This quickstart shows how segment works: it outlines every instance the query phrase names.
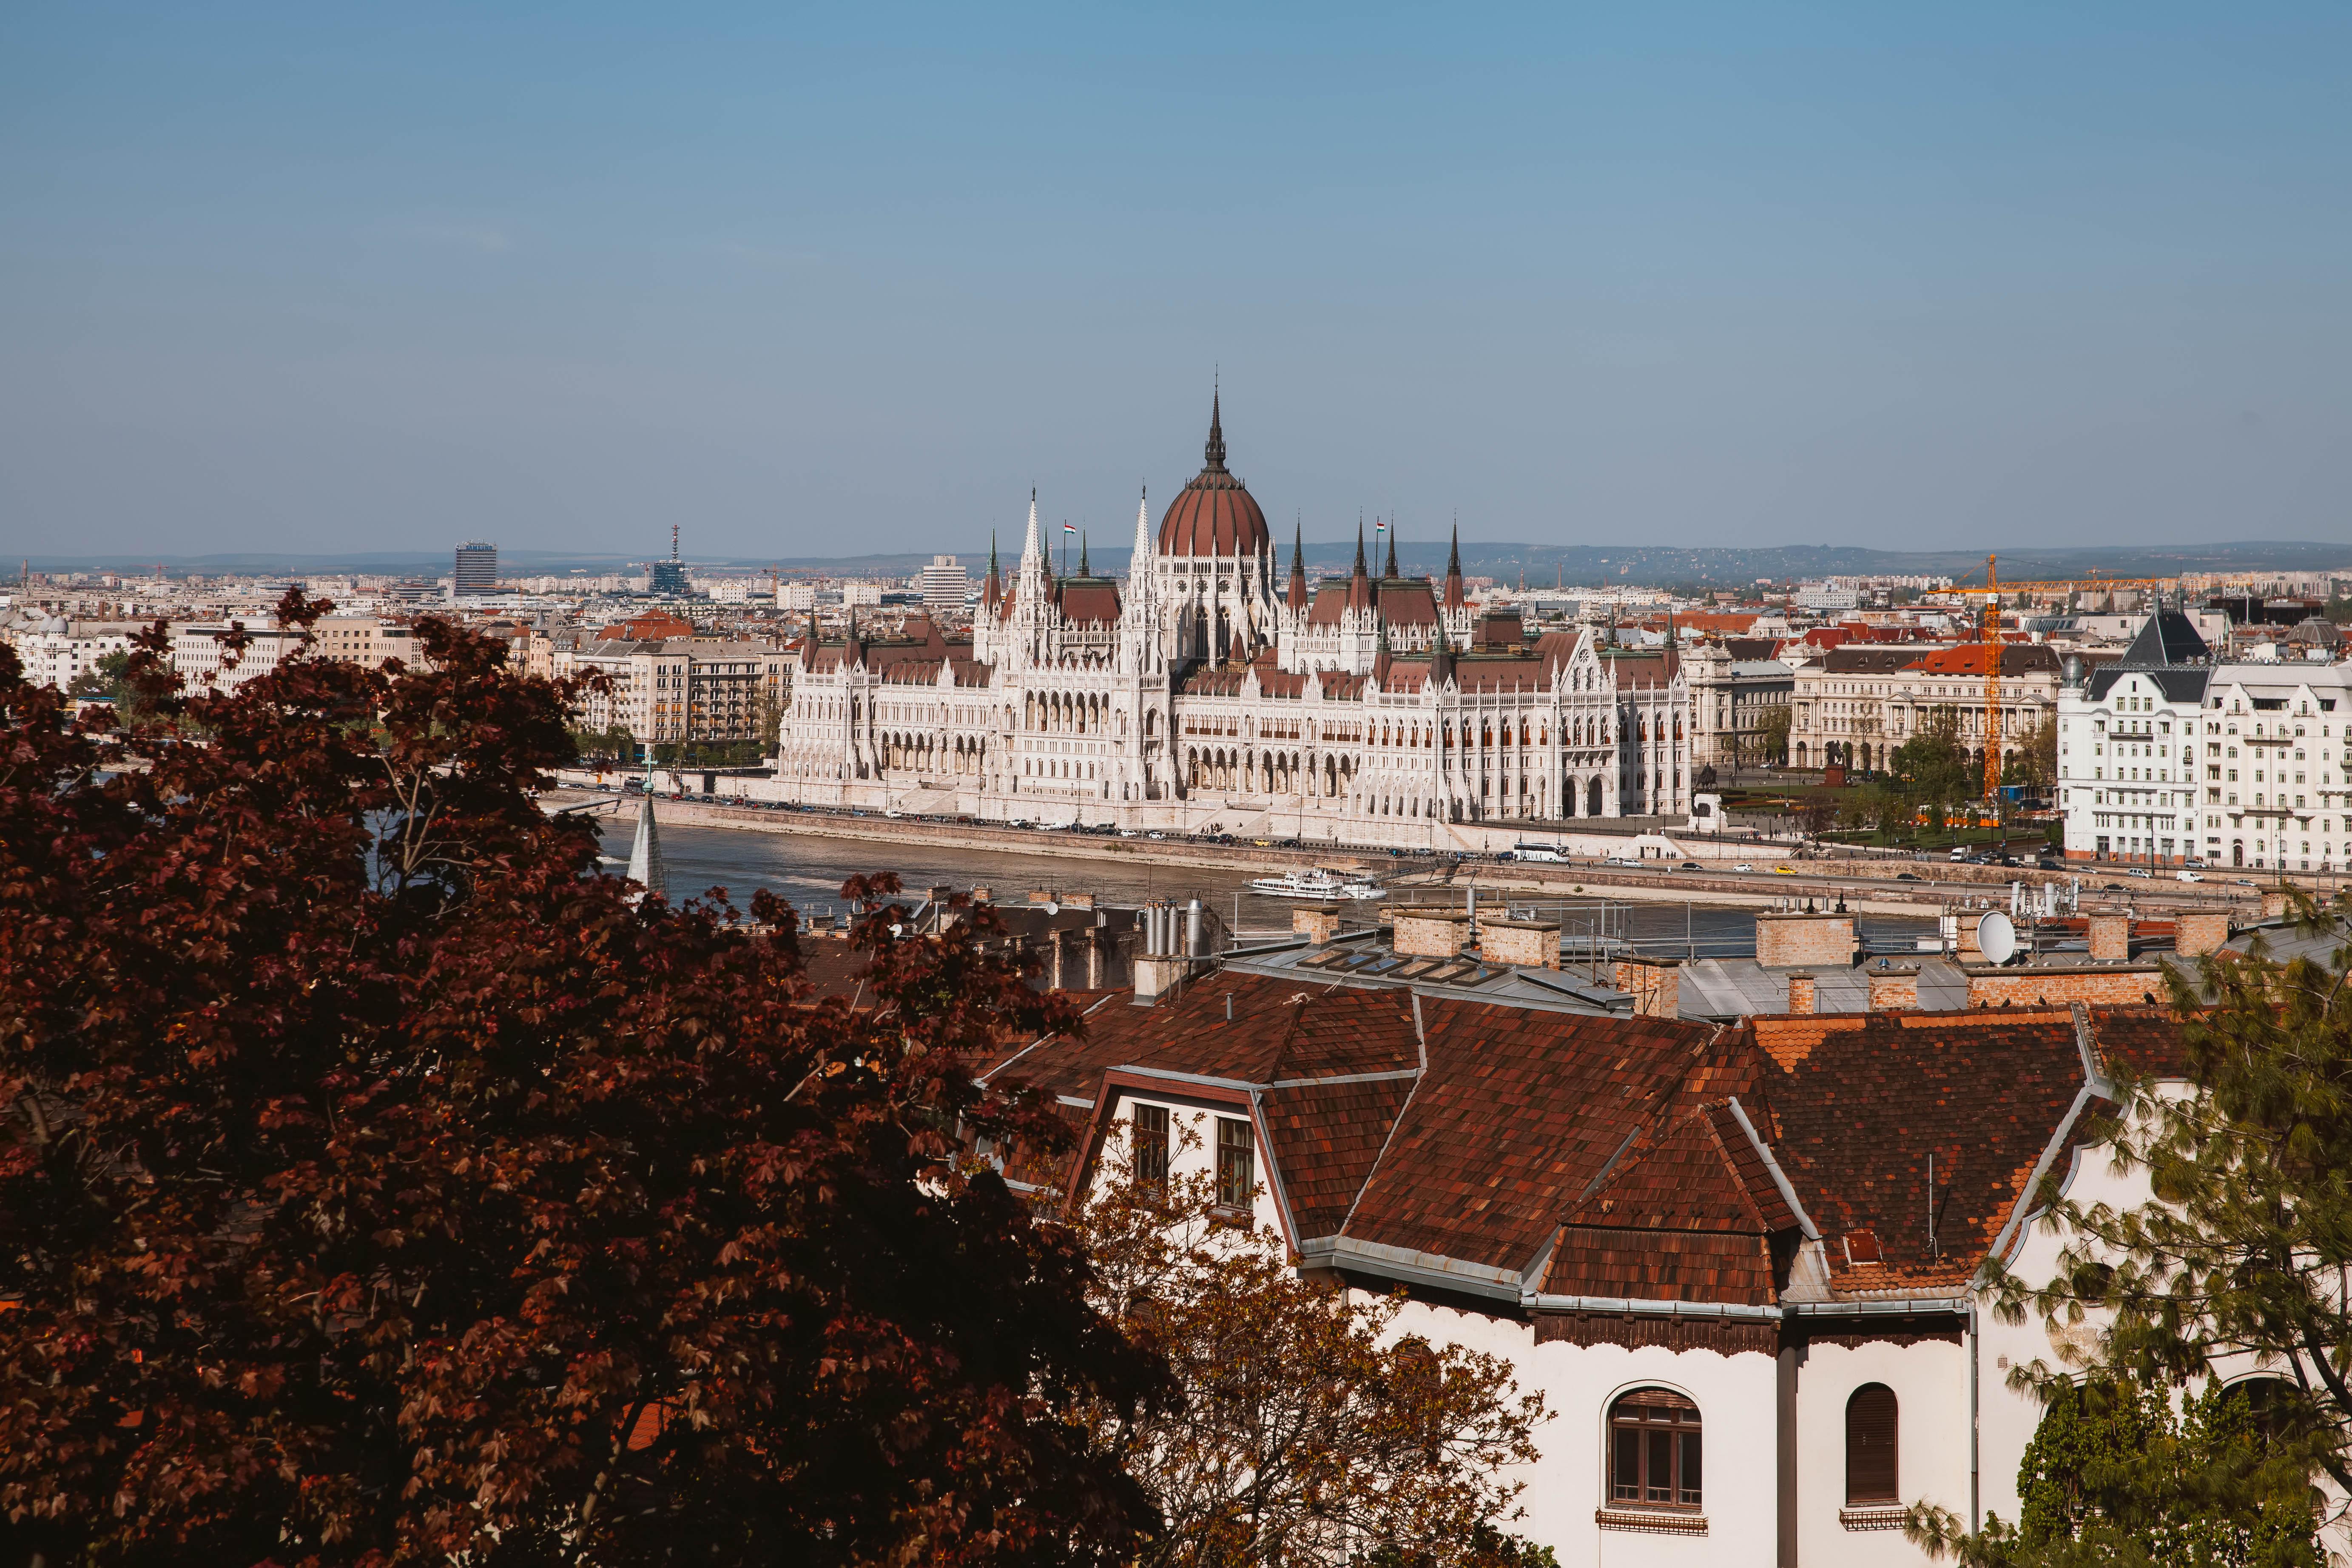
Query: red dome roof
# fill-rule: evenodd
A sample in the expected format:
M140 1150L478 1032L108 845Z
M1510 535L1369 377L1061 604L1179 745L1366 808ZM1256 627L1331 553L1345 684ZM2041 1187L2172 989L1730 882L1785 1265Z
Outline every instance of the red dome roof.
M1270 547L1270 535L1263 511L1241 482L1226 470L1219 405L1213 398L1213 416L1202 470L1180 493L1164 514L1157 538L1157 552L1162 556L1256 555Z

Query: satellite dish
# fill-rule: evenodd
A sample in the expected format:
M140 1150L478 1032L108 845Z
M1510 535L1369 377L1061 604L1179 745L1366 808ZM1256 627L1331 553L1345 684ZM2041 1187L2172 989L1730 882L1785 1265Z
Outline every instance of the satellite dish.
M1977 925L1978 943L1986 960L1992 964L2006 963L2018 951L2015 927L2009 917L1997 910L1982 915Z

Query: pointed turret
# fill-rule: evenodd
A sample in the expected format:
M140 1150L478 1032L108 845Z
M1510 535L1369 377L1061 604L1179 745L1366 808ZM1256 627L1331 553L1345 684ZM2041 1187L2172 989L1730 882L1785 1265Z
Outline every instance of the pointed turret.
M1388 546L1383 578L1393 580L1400 577L1396 544L1396 528L1392 519L1387 530Z
M1445 637L1442 617L1436 627L1436 637L1430 666L1429 680L1433 688L1454 678L1454 659Z
M649 787L642 801L627 871L628 878L645 889L646 896L666 896L666 868L659 843L653 795ZM648 768L648 784L652 773Z
M1090 579L1092 575L1087 532L1081 530L1081 554L1078 575L1082 579Z
M1287 588L1287 606L1294 611L1305 610L1308 603L1307 584L1303 564L1303 526L1295 525L1294 546Z
M863 654L858 637L854 605L848 611L845 640L842 655L842 667L845 670L861 666Z
M1021 564L1023 576L1027 577L1042 558L1036 495L1034 486L1027 520Z
M1444 584L1443 605L1448 608L1464 608L1466 604L1459 552L1458 522L1454 529L1446 574Z
M1347 607L1352 611L1369 610L1374 607L1375 598L1371 585L1365 556L1362 522L1360 516L1359 538L1349 590Z
M992 611L997 609L1001 604L1003 589L1000 568L996 533L992 528L988 572L982 585L982 602L984 608Z
M1135 537L1131 552L1129 577L1134 580L1139 574L1148 574L1154 552L1148 510L1148 487L1139 495Z
M1207 440L1204 447L1204 471L1224 473L1226 450L1221 425L1221 392L1213 388L1213 408L1212 422Z

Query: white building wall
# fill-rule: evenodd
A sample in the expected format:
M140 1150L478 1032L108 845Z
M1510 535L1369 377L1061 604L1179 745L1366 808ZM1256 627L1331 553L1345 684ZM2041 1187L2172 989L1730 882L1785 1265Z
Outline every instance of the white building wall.
M1969 1344L1933 1341L1905 1344L1881 1340L1850 1345L1817 1341L1800 1352L1796 1389L1795 1451L1797 1478L1799 1563L1869 1568L1920 1564L1924 1555L1870 1510L1850 1510L1846 1494L1846 1412L1854 1392L1873 1383L1885 1384L1895 1394L1897 1405L1897 1489L1903 1503L1932 1502L1966 1520L1969 1507Z

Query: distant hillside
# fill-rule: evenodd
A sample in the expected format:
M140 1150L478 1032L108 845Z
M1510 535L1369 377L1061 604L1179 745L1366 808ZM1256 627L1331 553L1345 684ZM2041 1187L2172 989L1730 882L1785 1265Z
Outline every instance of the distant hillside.
M1767 578L1776 582L1853 575L1947 575L1981 582L1985 556L1969 552L1895 552L1850 546L1788 545L1733 549L1623 545L1555 545L1465 541L1461 547L1465 573L1527 584L1734 586ZM2352 544L2309 542L2247 542L2196 546L2024 550L1999 552L1998 569L2002 581L2170 575L2184 572L2303 572L2341 569L2352 575ZM341 554L234 553L162 558L170 574L363 573L440 576L451 570L450 553L383 552ZM692 557L688 562L698 569L905 576L929 563L929 552L835 557ZM501 552L501 569L520 575L614 572L643 558L538 551ZM35 556L30 566L42 572L152 571L155 558ZM1400 569L1410 574L1443 573L1448 549L1444 542L1412 540L1398 545ZM1310 574L1344 574L1351 566L1356 542L1350 538L1306 546ZM1124 574L1128 550L1099 546L1090 548L1090 564L1098 574ZM985 547L959 556L975 579L986 569Z

